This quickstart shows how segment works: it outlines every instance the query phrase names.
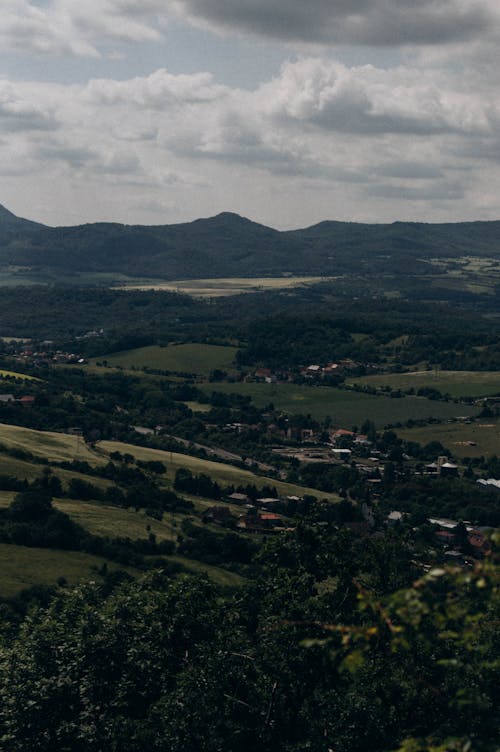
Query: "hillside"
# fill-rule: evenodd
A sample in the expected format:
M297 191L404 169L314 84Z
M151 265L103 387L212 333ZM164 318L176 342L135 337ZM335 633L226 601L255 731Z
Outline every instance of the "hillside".
M280 232L231 213L222 213L215 217L182 224L158 226L138 226L104 223L52 228L19 218L0 205L0 267L4 271L14 267L56 279L77 274L97 274L126 275L130 277L169 279L294 274L330 275L366 273L426 275L433 272L429 259L472 256L497 258L500 254L499 222L473 222L454 224L432 224L398 222L388 225L374 225L338 222L324 222L306 229Z

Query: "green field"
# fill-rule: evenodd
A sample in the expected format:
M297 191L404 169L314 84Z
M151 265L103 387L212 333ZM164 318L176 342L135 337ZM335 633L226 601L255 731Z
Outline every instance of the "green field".
M459 458L466 457L474 457L500 455L500 423L492 419L483 419L469 423L460 422L407 429L397 429L397 435L404 439L424 444L434 441L439 441L454 455Z
M179 527L182 517L178 514L174 519L177 524L173 523L171 516L167 515L160 521L145 515L143 509L137 512L130 508L125 509L97 503L63 499L54 501L54 505L91 533L100 537L127 537L133 540L147 539L151 531L156 537L157 541L175 540L179 531Z
M215 480L225 485L254 484L259 487L270 484L276 486L279 492L284 494L299 495L306 493L337 500L337 496L333 494L325 494L314 489L310 489L257 475L248 470L222 463L190 456L185 454L140 447L134 445L108 441L99 442L95 451L88 448L78 437L51 432L43 432L0 423L0 444L30 451L37 456L46 457L51 461L58 461L78 459L83 460L94 466L106 464L112 451L132 454L137 459L146 460L157 459L163 461L167 467L166 476L171 483L179 467L189 468L195 473L207 473ZM34 479L42 474L44 466L0 454L0 474L9 474L19 478ZM89 480L87 476L55 467L55 472L63 482L68 482L70 478L77 477ZM101 488L113 484L105 479L91 477L91 482Z
M420 397L391 398L383 396L375 396L352 391L320 386L305 386L288 384L242 383L214 383L201 387L208 395L213 391L244 394L251 397L255 404L260 408L272 402L276 409L292 414L309 414L317 420L323 420L327 415L331 418L334 426L349 428L355 425L360 426L365 419L371 419L379 429L390 423L404 422L409 419L425 419L431 417L447 419L459 416L474 416L479 412L476 407L438 401L431 401Z
M167 477L172 481L178 468L188 468L195 474L206 473L214 480L223 485L242 485L253 484L258 487L266 485L275 486L279 493L298 496L308 494L337 501L337 495L325 493L314 489L304 487L257 475L248 470L243 469L227 464L212 461L174 452L170 452L131 445L113 441L101 441L97 447L107 453L118 451L122 453L128 453L141 460L159 460L165 463L167 467Z
M375 388L389 386L393 389L399 389L406 390L412 388L416 391L423 387L432 387L444 394L448 394L452 397L479 397L500 394L500 371L481 372L459 371L415 371L397 374L380 374L353 379L350 383L371 386Z
M59 577L64 577L70 585L89 580L100 580L95 570L102 566L106 560L100 557L78 552L31 548L7 544L0 544L0 570L2 574L0 581L0 597L13 597L22 590L36 584L55 586ZM109 569L125 569L130 572L130 568L117 565L110 562L106 562Z
M54 432L39 431L12 425L0 423L0 443L10 448L21 449L29 452L38 457L44 457L51 461L70 461L75 459L84 460L92 464L102 464L106 461L98 454L89 449L81 437ZM41 474L41 469L36 474Z
M126 284L117 288L128 290L150 290L178 292L200 298L209 298L236 295L244 293L252 293L273 290L282 290L308 286L327 281L333 281L336 277L328 277L286 276L288 277L237 278L179 280L168 282L153 282L149 284Z
M194 373L206 376L214 369L228 370L233 362L237 351L236 347L199 344L181 344L162 347L156 346L151 346L115 353L91 360L89 365L94 366L105 361L108 366L114 367L119 366L126 369L138 369L145 368L184 373Z

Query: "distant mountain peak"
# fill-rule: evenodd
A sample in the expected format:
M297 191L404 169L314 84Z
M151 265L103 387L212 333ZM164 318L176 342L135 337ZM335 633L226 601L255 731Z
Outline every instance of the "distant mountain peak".
M21 218L16 215L5 207L4 205L0 204L0 226L4 227L21 229L23 228L30 228L34 229L43 227L43 225L27 219Z

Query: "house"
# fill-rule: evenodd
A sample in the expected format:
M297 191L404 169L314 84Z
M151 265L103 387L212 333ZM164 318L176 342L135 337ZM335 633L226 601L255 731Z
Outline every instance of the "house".
M459 473L458 465L450 462L446 456L439 456L436 462L427 464L425 467L427 474L443 477L458 477Z
M478 479L477 482L478 483L484 486L496 488L500 490L500 480L496 480L496 479L491 478L489 479Z
M246 504L250 502L250 498L246 494L234 492L227 497L229 502L236 504L242 505Z
M237 527L248 532L263 533L269 533L282 531L286 529L280 516L271 512L262 512L255 514L254 512L250 512L238 519Z
M353 452L349 449L332 448L331 451L334 455L337 458L342 460L347 461L349 460Z
M33 407L33 406L35 402L35 397L26 395L27 396L23 396L18 400L20 404L24 407L29 407L29 408Z
M224 525L230 522L234 519L230 512L229 508L221 505L216 505L206 509L202 517L204 523L211 523L219 525Z
M0 403L6 403L13 402L16 400L15 399L14 395L10 394L0 394Z
M399 511L391 511L387 517L387 523L390 525L394 525L402 522L403 518L403 513Z

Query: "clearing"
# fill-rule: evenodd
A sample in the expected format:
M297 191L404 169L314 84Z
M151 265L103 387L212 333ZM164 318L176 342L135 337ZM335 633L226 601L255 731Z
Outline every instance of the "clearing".
M114 367L119 366L126 369L140 369L144 368L181 373L195 373L207 377L211 371L217 369L226 370L231 368L237 351L237 347L190 343L192 344L175 344L162 347L158 346L149 346L111 354L92 359L88 365L95 366L99 363Z

